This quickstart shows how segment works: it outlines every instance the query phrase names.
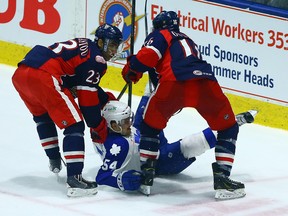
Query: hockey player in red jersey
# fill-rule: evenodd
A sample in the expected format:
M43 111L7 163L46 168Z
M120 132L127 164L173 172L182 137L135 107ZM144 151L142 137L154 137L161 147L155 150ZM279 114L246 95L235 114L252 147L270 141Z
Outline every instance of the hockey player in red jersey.
M82 176L82 172L84 165L84 155L85 151L84 142L84 137L85 121L90 130L92 140L101 143L105 141L107 134L107 124L105 119L101 115L101 108L111 99L116 99L113 95L102 90L99 84L101 78L105 73L107 69L107 61L111 59L116 53L118 48L123 40L122 33L118 28L108 24L103 24L96 29L94 41L86 38L75 38L67 41L55 43L48 47L37 45L31 50L19 64L12 78L13 83L21 98L31 113L37 126L37 131L42 145L49 160L49 167L52 172L59 173L62 167L59 144L56 126L64 130L63 151L67 166L67 178L68 196L80 196L93 195L97 193L97 183L85 180ZM76 93L78 100L78 104L74 99Z
M153 19L153 26L154 30L146 37L143 47L139 50L137 54L127 58L127 62L122 71L123 78L128 82L132 82L136 83L142 76L143 72L150 71L154 68L159 75L159 83L155 91L149 101L144 114L144 120L141 126L140 154L142 162L142 172L147 176L145 185L153 185L153 178L155 171L157 153L159 148L159 139L158 135L161 130L166 127L168 121L171 116L180 109L186 107L194 107L207 122L211 129L218 131L217 140L215 150L216 162L212 164L214 180L215 198L237 198L246 196L243 183L230 180L229 176L233 165L236 147L236 142L239 128L235 120L233 111L227 98L223 93L215 77L210 64L203 60L201 54L193 40L179 30L179 19L176 13L172 11L163 11Z

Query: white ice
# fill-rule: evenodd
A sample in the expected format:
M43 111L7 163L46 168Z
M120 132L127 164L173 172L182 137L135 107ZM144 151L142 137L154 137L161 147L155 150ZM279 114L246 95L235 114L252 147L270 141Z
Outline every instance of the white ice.
M253 216L288 215L288 131L266 127L255 124L244 125L240 129L234 166L232 172L231 179L245 182L247 196L243 198L226 201L215 201L212 183L212 175L211 164L214 160L214 151L211 150L198 157L196 162L180 174L156 179L149 197L136 193L124 193L117 189L100 186L97 196L82 198L70 198L66 197L65 168L61 171L58 181L55 175L48 170L48 160L39 142L34 123L31 115L12 86L11 77L15 68L1 65L0 70L0 94L2 101L0 106L1 120L0 129L1 133L0 168L0 216L102 216L121 215L126 216L130 215L141 216L177 215L184 216L192 215L203 216L215 215L244 216L248 215ZM170 141L175 141L190 133L198 132L207 126L201 117L192 109L185 109L170 120L168 126L165 130L167 136ZM85 166L83 172L83 176L90 180L94 179L101 162L99 157L95 153L90 140L88 130L86 130L85 138L86 146ZM133 95L132 104L132 109L135 110L140 98ZM124 95L120 101L127 102L127 95ZM62 143L63 131L59 131L60 140ZM114 92L117 96L120 92Z

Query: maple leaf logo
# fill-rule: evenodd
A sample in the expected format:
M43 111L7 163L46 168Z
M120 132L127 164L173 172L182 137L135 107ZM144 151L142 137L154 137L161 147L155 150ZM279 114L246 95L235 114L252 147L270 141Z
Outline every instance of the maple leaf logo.
M110 150L110 153L113 155L117 156L117 154L119 154L121 150L121 147L116 145L117 144L113 144Z

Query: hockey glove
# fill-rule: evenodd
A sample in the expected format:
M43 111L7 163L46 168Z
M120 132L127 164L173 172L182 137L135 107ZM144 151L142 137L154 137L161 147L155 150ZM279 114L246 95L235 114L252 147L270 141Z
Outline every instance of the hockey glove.
M129 67L129 63L127 63L122 70L122 76L124 80L128 83L132 81L135 85L142 77L143 75L143 73L131 70L130 65Z
M70 88L69 89L69 90L72 95L74 99L78 97L77 93L77 89L75 85L74 87Z
M120 190L125 191L131 191L138 190L141 184L142 176L141 172L134 170L130 170L122 172L117 176L117 183Z
M103 117L99 125L95 128L90 128L90 133L92 141L98 143L104 143L106 139L108 133L107 124L106 120Z
M117 99L113 94L113 93L106 91L106 93L108 96L108 101L114 100L118 100Z

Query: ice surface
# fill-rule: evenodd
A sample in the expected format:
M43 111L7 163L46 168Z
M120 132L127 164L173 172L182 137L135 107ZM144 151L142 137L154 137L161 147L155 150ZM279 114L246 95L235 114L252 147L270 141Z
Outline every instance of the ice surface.
M116 189L100 186L97 196L82 198L70 198L66 197L65 168L60 172L58 180L48 169L48 160L39 142L32 116L28 111L12 86L11 75L16 68L0 65L0 95L2 100L0 108L1 118L0 130L1 134L1 142L0 159L1 163L0 188L0 216L8 216L59 216L97 216L126 215L144 216L175 215L185 216L192 215L202 216L217 215L241 216L248 215L253 216L288 215L288 158L287 154L288 146L288 131L270 128L254 124L244 125L240 129L234 166L232 172L231 178L245 183L247 194L245 198L226 201L215 201L212 183L212 173L211 164L214 160L214 153L212 149L196 159L198 160L179 175L157 178L154 185L151 189L151 195L147 197L139 193L125 193ZM174 141L184 136L204 129L207 125L193 109L185 109L170 120L168 126L165 130L167 136L170 141ZM99 157L95 153L90 140L87 129L85 138L86 144L86 155L83 176L89 179L94 179L101 162ZM133 95L132 109L135 110L140 98ZM122 101L127 103L127 95L123 95ZM62 131L59 131L60 142L63 138ZM113 92L118 96L118 92Z

